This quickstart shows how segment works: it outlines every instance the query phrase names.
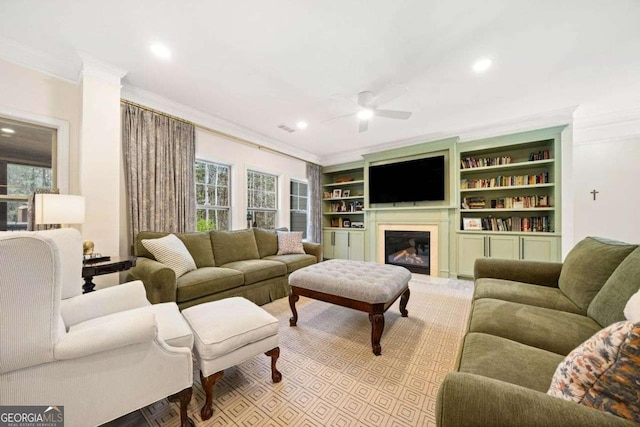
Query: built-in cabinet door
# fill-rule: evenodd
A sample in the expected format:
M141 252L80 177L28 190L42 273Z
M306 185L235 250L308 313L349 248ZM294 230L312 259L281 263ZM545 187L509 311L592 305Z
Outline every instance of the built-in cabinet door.
M559 239L556 237L534 236L526 236L520 238L520 248L521 252L520 255L521 259L536 261L550 261L555 262L559 261L558 254L558 247Z
M494 236L486 236L487 241L488 252L486 255L491 258L506 259L519 259L519 241L517 236L496 235Z
M473 276L475 259L485 257L486 247L485 235L465 234L458 234L458 274L465 276Z
M334 231L334 244L335 242L334 251L334 257L332 258L339 259L349 259L349 248L348 246L349 232L340 230L341 231Z
M364 232L360 231L349 231L348 245L349 247L349 260L364 261L365 257L365 245Z
M334 240L334 231L330 230L323 230L323 258L330 259L334 258L334 247L335 249Z

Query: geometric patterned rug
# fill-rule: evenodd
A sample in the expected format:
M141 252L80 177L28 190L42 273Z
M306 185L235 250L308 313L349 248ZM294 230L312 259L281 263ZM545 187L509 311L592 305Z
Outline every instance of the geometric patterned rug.
M435 426L435 406L437 390L446 374L453 370L465 331L471 306L472 282L415 275L410 283L411 294L407 307L410 317L402 318L399 311L399 299L385 314L385 326L381 341L382 356L373 356L370 340L371 328L367 314L327 303L301 297L297 304L299 318L297 327L289 327L290 310L287 297L262 306L280 321L280 356L277 366L283 376L281 383L273 384L270 375L270 358L262 355L227 370L214 388L214 416L203 423L199 414L204 397L199 378L198 367L194 365L194 394L188 411L197 426ZM140 425L159 426L179 426L179 406L164 399L112 423L108 426Z

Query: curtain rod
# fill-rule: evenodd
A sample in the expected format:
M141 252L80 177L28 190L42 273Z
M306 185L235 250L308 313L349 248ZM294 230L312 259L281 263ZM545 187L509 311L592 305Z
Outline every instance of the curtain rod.
M236 136L207 127L166 113L140 104L135 103L125 99L121 99L121 103L129 105L163 116L191 125L195 127L212 133L221 136L225 137L252 147L257 149L266 151L308 163L313 163L296 156L274 149L259 144Z

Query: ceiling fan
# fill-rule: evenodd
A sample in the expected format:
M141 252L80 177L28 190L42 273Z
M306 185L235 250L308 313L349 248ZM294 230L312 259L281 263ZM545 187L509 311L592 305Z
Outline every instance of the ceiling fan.
M360 107L358 111L326 120L324 122L337 119L356 115L359 120L359 132L361 133L368 130L370 119L374 117L381 117L393 119L408 120L411 116L413 112L381 109L379 107L395 99L408 90L407 86L397 86L392 90L387 91L377 95L370 91L364 91L359 93L357 97L357 105Z

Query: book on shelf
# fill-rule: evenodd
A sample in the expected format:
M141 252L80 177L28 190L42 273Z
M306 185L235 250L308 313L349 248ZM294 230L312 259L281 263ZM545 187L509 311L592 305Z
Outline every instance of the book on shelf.
M534 175L500 176L488 178L474 179L473 180L467 179L460 179L460 185L461 189L469 189L492 188L516 186L532 185L549 183L549 172L543 172Z
M498 218L490 215L481 219L482 229L488 231L503 231L526 232L551 232L550 221L548 216L521 217L515 216L504 218Z
M511 156L501 156L503 157L483 158L477 158L469 157L460 159L460 163L461 169L469 169L483 167L510 164L513 162Z
M529 161L533 161L544 160L550 159L551 157L549 150L540 150L542 151L534 152L530 153L529 157Z

